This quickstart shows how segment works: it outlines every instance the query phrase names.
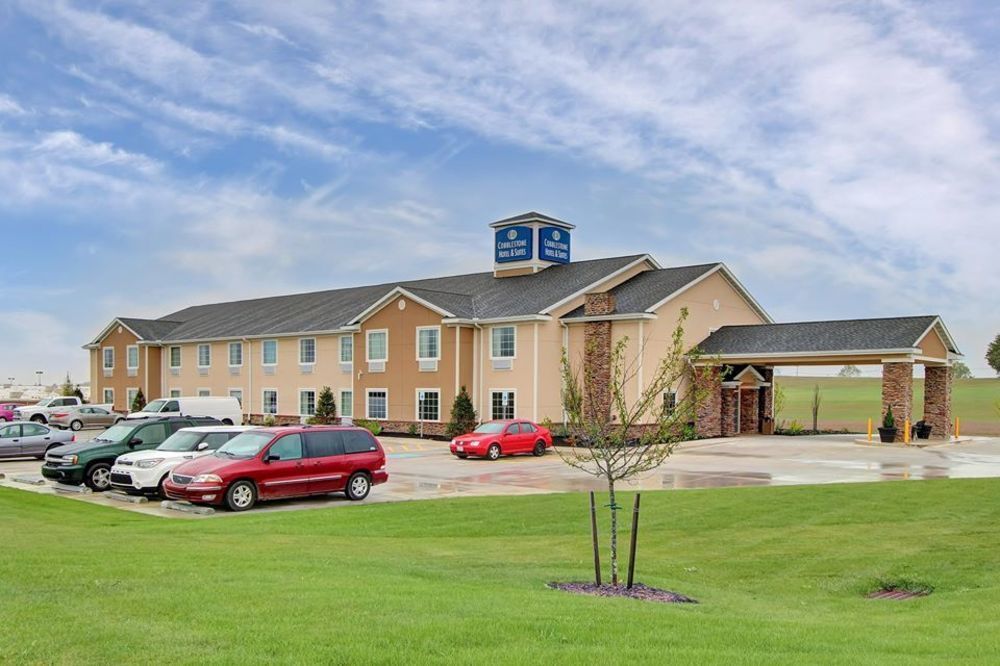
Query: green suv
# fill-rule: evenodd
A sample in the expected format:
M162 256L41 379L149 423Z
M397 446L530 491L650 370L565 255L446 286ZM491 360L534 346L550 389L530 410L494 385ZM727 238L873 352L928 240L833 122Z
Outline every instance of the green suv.
M41 470L43 476L50 480L73 485L84 483L94 491L104 491L110 489L110 470L117 457L128 452L155 448L176 431L185 428L194 426L223 425L217 419L206 417L161 417L148 419L125 420L111 427L92 440L52 448L46 453L45 462Z

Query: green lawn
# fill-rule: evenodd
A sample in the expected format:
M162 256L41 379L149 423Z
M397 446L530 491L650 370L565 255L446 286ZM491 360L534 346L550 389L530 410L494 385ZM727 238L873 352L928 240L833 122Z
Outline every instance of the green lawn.
M7 663L427 663L856 663L863 661L904 664L935 661L996 662L1000 657L1000 524L999 480L946 480L800 487L646 492L643 501L639 579L698 598L700 605L662 605L630 600L581 597L545 589L545 581L586 579L590 572L585 494L430 501L224 517L200 521L158 519L60 498L0 488L0 661ZM932 596L906 602L867 601L861 594L876 576L915 578L937 588Z
M852 378L826 377L793 377L779 376L776 380L778 385L784 388L786 396L786 410L777 418L789 422L794 419L810 429L812 424L811 407L813 387L819 385L822 396L819 421L820 428L848 428L856 432L865 432L868 417L873 418L873 425L877 427L881 406L881 379L876 377ZM1000 378L959 380L954 382L952 394L952 413L961 418L963 434L1000 435L1000 412L996 409L1000 399ZM923 379L914 379L914 399L913 412L917 421L923 416Z

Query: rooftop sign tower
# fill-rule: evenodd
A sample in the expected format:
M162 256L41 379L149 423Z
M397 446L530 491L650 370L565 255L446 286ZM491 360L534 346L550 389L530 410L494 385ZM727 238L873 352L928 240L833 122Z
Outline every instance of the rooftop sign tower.
M551 265L569 263L571 258L571 233L575 226L569 223L533 211L491 223L490 227L494 229L494 276L499 277L508 277L536 273Z

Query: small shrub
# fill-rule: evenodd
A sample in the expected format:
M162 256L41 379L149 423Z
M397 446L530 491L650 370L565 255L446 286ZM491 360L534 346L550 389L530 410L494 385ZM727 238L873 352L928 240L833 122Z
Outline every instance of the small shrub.
M271 427L275 426L276 422L274 415L269 414L264 417L262 422L264 427Z
M792 420L786 429L786 433L792 435L798 435L802 433L804 429L803 425L796 420Z
M359 419L354 421L355 425L362 427L370 431L373 435L377 436L381 434L382 430L382 426L378 422L364 419Z
M139 388L136 394L130 407L131 411L136 412L140 412L146 405L146 400L141 388Z
M315 415L307 421L312 424L331 424L336 422L337 414L335 400L332 391L329 386L324 386L321 390L317 398L315 409Z
M407 430L408 434L414 436L418 434L418 428L416 424L414 423L409 424L409 425Z
M464 386L463 386L453 402L451 413L451 417L446 429L446 432L449 437L455 437L470 432L475 429L477 422L477 416L471 400Z
M886 413L883 418L882 427L888 429L895 428L895 421L891 405L887 409Z

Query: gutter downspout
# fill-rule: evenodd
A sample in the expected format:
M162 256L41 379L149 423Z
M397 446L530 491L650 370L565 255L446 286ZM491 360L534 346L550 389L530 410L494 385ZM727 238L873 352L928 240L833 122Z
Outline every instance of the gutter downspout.
M253 390L253 364L252 341L247 338L242 338L247 346L247 350L246 359L250 359L248 363L245 363L248 369L248 375L247 379L248 383L246 396L244 396L243 405L241 405L241 411L245 410L244 415L244 422L249 422L250 408L249 400L252 400Z

